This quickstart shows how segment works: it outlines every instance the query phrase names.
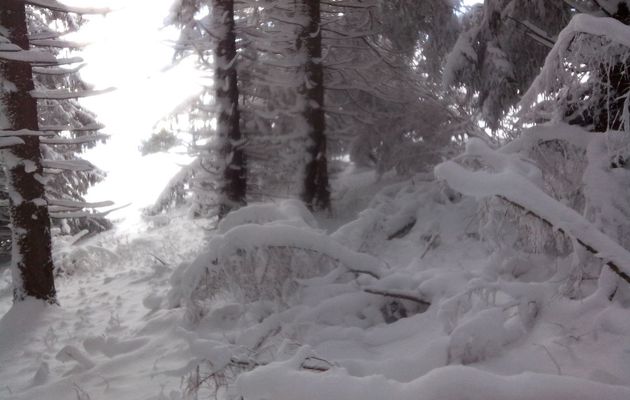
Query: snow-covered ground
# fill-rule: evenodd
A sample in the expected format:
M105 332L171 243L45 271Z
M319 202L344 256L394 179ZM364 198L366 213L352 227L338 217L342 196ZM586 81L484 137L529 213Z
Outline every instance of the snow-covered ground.
M183 218L173 220L168 227L137 235L109 233L56 253L57 266L62 266L70 273L56 280L60 307L45 307L37 302L27 302L11 309L0 322L0 399L144 399L167 398L169 393L180 389L180 370L192 357L181 329L183 309L168 309L161 306L163 298L170 287L169 280L172 266L197 253L206 235L204 228ZM0 312L4 314L11 306L10 277L7 270L2 276Z
M215 231L180 216L159 222L161 226L136 235L109 233L72 246L57 245L56 260L66 273L57 282L61 307L46 307L30 301L11 308L9 273L2 274L0 313L9 310L0 322L0 399L130 399L243 398L247 400L347 399L500 400L522 399L551 400L630 400L630 317L623 301L610 302L595 291L579 296L563 295L572 260L538 255L525 256L494 247L480 238L482 202L462 195L422 174L404 181L389 175L377 179L372 172L351 172L336 183L337 209L333 216L313 216L297 202L250 206L228 217Z

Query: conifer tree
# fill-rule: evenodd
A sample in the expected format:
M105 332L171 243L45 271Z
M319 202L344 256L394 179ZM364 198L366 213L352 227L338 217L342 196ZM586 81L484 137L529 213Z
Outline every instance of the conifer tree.
M38 36L29 31L27 7L36 7L60 13L77 13L102 12L102 10L66 7L55 1L39 1L7 0L0 4L0 65L0 131L2 135L2 162L6 178L9 217L12 231L14 298L19 301L32 297L52 303L56 302L51 251L51 215L56 214L60 217L76 217L86 213L76 211L86 206L81 200L57 199L48 195L45 186L48 171L90 171L94 166L84 161L70 160L64 157L58 159L50 158L51 153L45 151L44 142L50 145L72 145L89 142L96 138L69 139L56 135L71 128L54 126L54 121L44 120L43 115L38 109L38 101L60 101L77 98L92 94L91 90L78 90L74 88L37 86L33 73L54 75L69 73L66 69L57 67L81 61L77 58L59 59L49 52L32 49L32 42L45 42L58 36ZM59 207L59 212L51 213L48 205ZM92 131L99 128L90 128L85 131ZM46 44L53 45L53 41Z
M185 107L192 129L191 149L196 158L193 166L188 169L191 173L177 174L179 178L191 182L195 198L193 214L202 217L217 215L220 219L230 211L247 204L247 181L248 175L247 158L244 149L245 139L240 126L241 120L237 67L237 50L233 0L213 0L209 2L209 8L205 8L203 2L196 0L187 0L175 3L170 16L170 23L179 27L181 31L177 52L179 57L195 56L201 69L213 71L213 85L204 89L198 98L192 101ZM185 184L179 181L170 187L180 187ZM167 198L170 190L167 188L161 199ZM209 122L216 117L216 128Z
M321 8L319 0L303 0L302 11L305 17L305 22L299 33L296 46L298 53L303 54L303 79L298 91L303 98L303 107L302 114L307 132L306 137L308 141L306 148L307 159L304 167L303 184L301 198L310 209L317 210L326 210L331 208L330 193L328 177L326 125L324 107L324 71L322 55L322 39Z
M243 148L244 142L240 127L239 96L236 62L237 54L234 15L234 0L212 0L212 32L217 38L214 52L215 58L215 93L217 108L217 135L219 152L221 161L225 164L222 168L222 181L218 189L221 195L219 203L219 218L223 218L230 210L246 205L247 185L247 164L245 152Z
M39 131L39 125L36 100L31 94L34 88L31 63L9 56L0 62L0 72L3 82L1 95L2 113L5 117L2 128L20 136L13 136L15 143L8 149L2 151L2 161L6 172L9 196L9 208L13 234L12 239L14 249L14 295L16 300L23 300L28 296L54 303L56 299L56 293L53 277L53 265L51 253L50 218L46 202L44 185L38 177L44 176L39 136L26 134ZM27 27L25 3L20 0L5 0L0 6L0 26L4 27L7 34L4 38L4 46L13 49L12 53L28 52L30 48ZM20 50L12 46L18 46Z

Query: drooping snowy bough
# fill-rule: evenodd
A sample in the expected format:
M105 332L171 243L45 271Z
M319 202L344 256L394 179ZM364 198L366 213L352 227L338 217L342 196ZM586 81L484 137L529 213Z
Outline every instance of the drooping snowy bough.
M607 170L608 154L599 150L605 142L612 139L603 134L593 134L572 126L560 124L534 128L524 133L521 138L498 150L493 150L480 140L470 139L465 155L480 162L490 170L482 170L472 171L453 161L448 161L436 167L436 177L444 180L453 188L464 194L480 198L496 196L527 213L532 215L573 240L601 260L626 282L630 284L630 252L602 231L597 226L575 210L550 196L541 188L544 184L541 169L518 153L542 142L559 140L583 147L587 156L587 167L582 178L589 205L600 211L611 213L615 211L614 205L605 205L611 202L611 198L605 198L600 191L603 180L613 181L615 174ZM600 222L610 222L611 215L604 215ZM620 135L615 132L609 132L609 136Z
M173 288L170 294L171 306L185 305L192 320L197 320L204 315L204 303L219 294L229 293L244 302L267 300L287 304L299 285L300 280L321 276L336 270L378 279L384 274L384 264L375 257L354 251L342 245L326 234L316 229L315 220L308 210L299 202L288 200L279 206L254 204L243 208L229 215L219 226L220 234L214 237L207 246L208 250L189 265L184 263L172 277Z

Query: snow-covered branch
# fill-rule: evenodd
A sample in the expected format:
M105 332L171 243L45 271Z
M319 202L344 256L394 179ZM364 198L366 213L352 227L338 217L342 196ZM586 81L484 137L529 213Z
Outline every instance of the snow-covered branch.
M98 134L94 135L89 135L73 138L43 138L39 141L44 144L55 145L75 145L89 143L94 142L100 140L107 139L110 135L102 134Z
M105 8L81 7L69 6L55 0L24 0L24 3L39 7L45 8L53 11L86 15L89 14L106 14L112 11L111 9Z
M44 168L56 170L81 171L90 171L95 169L95 166L91 163L85 160L42 160L42 164Z
M93 208L108 207L114 205L113 201L91 202L84 202L71 200L61 199L48 199L48 204L52 206L57 206L76 209L89 208Z
M40 131L49 132L61 132L65 131L76 132L85 132L101 130L105 127L103 124L96 123L78 127L59 125L46 125L40 126Z
M43 75L68 75L76 73L85 67L86 63L84 63L72 68L47 67L33 67L33 73Z
M55 132L46 132L38 130L20 129L22 130L0 130L0 137L8 137L13 136L17 137L24 136L55 136Z
M24 140L18 137L13 136L10 136L6 137L0 137L0 148L12 147L13 146L17 145L24 144Z
M63 100L83 98L108 93L116 89L113 88L107 88L109 89L97 90L82 90L78 91L56 90L35 90L31 91L31 96L37 99L58 100Z
M452 161L448 161L437 166L435 170L436 177L447 182L450 187L464 194L478 198L493 196L498 196L521 208L550 225L573 238L595 256L603 260L614 271L630 284L630 253L616 242L602 232L577 212L549 196L530 180L522 175L525 171L507 155L496 152L487 147L481 140L472 139L468 145L469 153L475 156L480 156L484 162L490 165L498 172L470 171Z
M521 101L521 106L525 109L536 103L539 94L542 93L552 86L553 82L556 78L564 57L570 45L578 34L586 34L605 38L612 42L628 47L630 50L630 27L613 18L604 17L600 17L584 14L579 14L572 19L565 29L561 31L555 44L547 56L543 68L523 97Z

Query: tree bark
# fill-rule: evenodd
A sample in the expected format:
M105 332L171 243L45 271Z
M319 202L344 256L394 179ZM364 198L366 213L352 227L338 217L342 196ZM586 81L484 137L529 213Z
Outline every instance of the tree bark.
M327 141L325 132L326 128L324 105L324 77L322 59L321 13L319 0L303 0L304 11L307 18L307 22L298 38L298 50L302 50L306 57L304 64L304 81L299 90L304 97L304 107L302 115L308 128L307 137L308 143L306 147L307 159L305 167L301 197L310 210L329 210L331 205L326 151Z
M217 36L218 42L215 51L216 66L215 70L216 100L218 108L217 133L220 141L220 158L224 162L219 191L221 196L219 207L219 218L223 217L232 210L246 204L247 184L247 160L243 145L243 136L240 129L239 94L236 65L236 41L233 0L213 0L213 34Z
M9 197L9 212L12 226L13 260L14 300L19 301L32 297L52 303L56 303L56 293L53 276L53 266L51 250L50 220L42 180L43 172L39 136L24 136L24 143L2 151L2 162L6 172ZM0 65L0 75L5 82L10 82L9 89L0 87L0 102L7 120L7 129L12 130L28 129L38 130L37 103L30 93L34 88L31 65L25 62L3 61ZM10 41L25 50L29 49L25 6L22 0L1 0L0 5L0 25L6 29Z

